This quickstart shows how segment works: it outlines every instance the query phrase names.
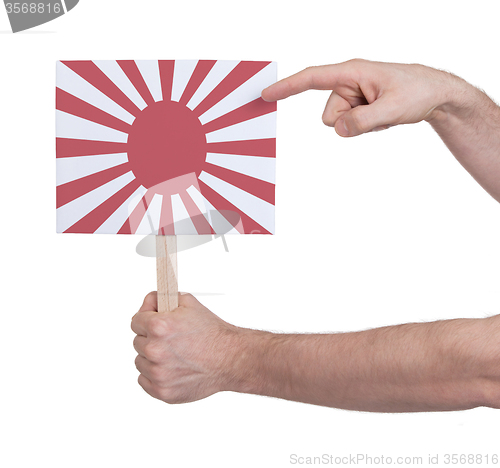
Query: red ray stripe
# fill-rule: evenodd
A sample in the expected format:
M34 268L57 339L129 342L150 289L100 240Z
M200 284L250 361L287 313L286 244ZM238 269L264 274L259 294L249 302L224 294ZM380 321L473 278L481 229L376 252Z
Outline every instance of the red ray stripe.
M159 65L160 75L162 89L163 101L171 101L172 84L173 80L173 76L175 61L171 60L162 60L164 61L159 61Z
M240 215L243 226L243 230L242 234L272 234L261 226L254 220L241 211L228 201L200 180L200 188L201 192L209 202L213 205L216 210L221 211L226 210L236 212Z
M198 234L215 234L215 233L203 214L199 209L187 192L181 192L180 195L186 209L195 227Z
M215 65L216 61L208 60L203 60L198 62L192 75L187 85L179 102L182 104L186 105L212 68Z
M124 174L130 170L130 166L129 163L125 163L81 178L56 187L56 206L58 208L77 198Z
M237 187L253 195L274 205L275 203L275 185L271 183L254 178L228 169L211 164L205 166L205 171L216 177Z
M276 141L273 137L272 139L265 139L251 140L207 143L207 152L215 153L248 155L252 156L275 157L276 155Z
M141 112L139 108L112 82L92 61L64 61L63 63L91 84L133 115L136 116Z
M174 235L175 233L174 227L173 214L171 200L171 195L163 195L162 206L161 210L160 223L160 227L159 231L161 235Z
M276 111L277 106L275 102L267 102L260 98L258 98L218 118L203 125L203 130L207 133L254 118Z
M67 233L94 233L127 199L140 185L136 178L111 197L88 214L64 232Z
M108 142L87 140L56 138L56 158L92 155L106 154L123 153L127 152L127 143Z
M77 116L126 133L129 133L131 126L127 123L111 115L64 91L58 88L56 90L56 107L57 109L68 113Z
M141 96L148 105L154 104L154 99L142 75L139 70L135 61L131 60L119 60L117 62Z
M257 62L243 61L238 64L209 94L194 110L196 116L200 116L227 95L229 94L269 64L271 62Z
M154 192L152 190L148 190L144 195L141 200L138 204L134 209L131 214L127 219L124 224L118 232L118 234L134 234L139 226L154 196Z

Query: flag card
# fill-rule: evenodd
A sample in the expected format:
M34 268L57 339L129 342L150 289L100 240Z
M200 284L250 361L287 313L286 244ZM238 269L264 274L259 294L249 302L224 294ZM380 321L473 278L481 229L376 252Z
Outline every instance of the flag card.
M58 233L158 234L163 235L207 234L274 234L276 131L276 103L265 102L260 96L262 90L276 81L276 62L204 60L104 60L100 61L59 61L56 66L56 220Z

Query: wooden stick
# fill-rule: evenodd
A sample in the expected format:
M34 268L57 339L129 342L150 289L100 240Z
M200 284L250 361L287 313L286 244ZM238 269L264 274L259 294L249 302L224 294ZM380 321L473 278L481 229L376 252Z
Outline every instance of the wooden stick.
M178 292L177 269L177 245L176 236L168 236L156 235L156 242L157 276L158 302L158 312L166 312L171 311L178 307Z

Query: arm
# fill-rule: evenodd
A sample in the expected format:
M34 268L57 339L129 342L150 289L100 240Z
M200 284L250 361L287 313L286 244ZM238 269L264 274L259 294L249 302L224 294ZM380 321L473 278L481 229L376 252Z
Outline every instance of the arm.
M409 65L352 60L346 63L308 68L271 86L263 91L262 98L271 101L282 99L309 89L332 90L323 115L325 125L333 126L340 136L348 137L401 124L416 123L424 120L430 123L456 158L484 189L500 202L500 108L481 91L454 75L421 65Z
M139 354L135 364L140 372L139 383L154 397L170 403L194 401L220 391L231 391L263 395L320 405L353 410L392 412L457 410L481 406L500 407L500 316L483 319L461 319L428 323L400 325L350 333L328 334L278 334L236 327L221 320L189 295L180 296L180 307L174 312L162 314L156 313L156 294L152 293L146 297L142 309L133 317L132 328L138 335L133 343Z
M248 339L247 345L252 352L245 354L247 361L240 365L243 378L241 385L244 391L331 407L362 411L393 412L461 410L481 406L500 407L500 317L485 319L461 319L438 322L400 325L350 333L311 335L285 335L263 334Z

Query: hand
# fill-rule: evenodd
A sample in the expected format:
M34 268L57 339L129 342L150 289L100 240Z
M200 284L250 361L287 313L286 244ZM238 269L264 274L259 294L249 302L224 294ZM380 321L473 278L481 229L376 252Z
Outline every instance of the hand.
M323 115L323 122L327 125L333 127L340 136L356 136L367 132L381 130L395 125L419 122L423 120L430 121L442 110L449 106L465 82L454 75L421 65L392 64L355 59L339 64L311 67L278 82L263 90L262 98L267 101L274 101L283 99L310 89L332 90Z
M238 328L225 322L210 311L189 294L179 294L179 307L171 312L157 313L157 293L153 292L147 295L138 313L133 317L131 327L137 335L134 340L134 347L138 353L136 360L136 366L140 373L138 382L151 396L169 403L182 403L198 400L225 389L231 380L231 360L237 355L236 348L238 341Z

